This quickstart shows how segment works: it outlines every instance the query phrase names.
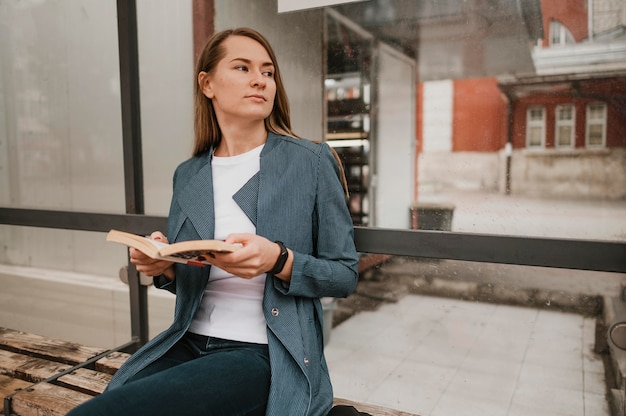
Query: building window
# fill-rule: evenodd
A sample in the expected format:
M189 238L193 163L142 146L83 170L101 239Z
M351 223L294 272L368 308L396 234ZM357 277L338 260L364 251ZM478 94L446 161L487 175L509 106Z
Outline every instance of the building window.
M527 130L526 143L527 147L532 148L543 147L545 142L545 107L532 107L527 110Z
M564 25L557 21L553 20L550 23L550 46L557 46L561 45L574 44L575 41L571 33Z
M574 142L575 120L575 107L572 105L560 105L556 107L555 144L556 147L574 147L575 141Z
M602 103L595 103L587 105L586 116L586 147L604 147L606 139L606 105Z

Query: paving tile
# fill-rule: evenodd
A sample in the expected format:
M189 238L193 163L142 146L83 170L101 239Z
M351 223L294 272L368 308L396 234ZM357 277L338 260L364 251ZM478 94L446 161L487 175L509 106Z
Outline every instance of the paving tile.
M506 416L604 416L609 416L609 414L603 415L605 414L597 413L585 414L583 409L576 410L572 413L565 411L561 412L550 407L544 407L542 403L536 403L528 405L526 404L513 403L506 414Z
M604 393L601 394L585 393L583 397L584 397L584 416L609 416L610 414L609 406Z
M371 395L367 401L393 408L417 413L421 415L426 415L444 393L446 388L456 371L454 368L411 362L403 362Z
M489 327L482 332L477 338L472 346L468 355L478 358L481 357L488 357L497 360L508 360L516 362L522 362L525 356L527 348L528 340L527 336L523 338L516 334L509 335L510 331L508 331L504 328L493 327Z
M542 387L534 384L518 384L513 395L512 405L518 405L532 408L546 410L546 414L559 415L583 415L584 409L583 395L582 391L578 390L565 389L560 387L552 387L548 389ZM526 413L530 415L535 413Z
M344 359L328 363L335 396L353 400L364 401L382 384L386 381L389 376L400 364L401 360L389 358L360 350L354 352L348 357Z
M468 352L468 348L457 347L434 341L429 339L424 342L409 353L406 360L415 362L455 368L459 367L463 362L467 356Z
M558 388L563 388L583 392L583 373L580 371L557 367L530 363L524 363L521 369L518 381L520 385L530 385L545 389Z
M607 390L606 385L606 381L604 372L600 373L595 371L589 372L585 371L583 374L583 390L585 394L592 394L605 395Z
M540 342L536 340L531 340L530 344L524 359L524 363L535 364L574 370L582 373L583 367L582 352L580 340L576 343L565 341L554 343Z
M408 295L395 304L384 304L378 311L362 313L351 318L333 330L326 354L336 395L428 416L470 415L527 416L609 416L608 405L605 395L604 369L602 361L592 350L595 339L595 320L574 314L420 296Z
M456 395L446 394L436 405L432 411L427 416L448 416L452 415L457 416L505 416L509 405L502 403L478 399L464 395Z
M455 373L445 392L445 396L470 397L474 399L478 399L497 404L501 407L507 408L512 398L517 384L516 377L509 374L498 374L473 370L461 369Z
M469 371L481 373L485 373L489 375L495 375L504 376L514 381L518 379L522 366L521 360L516 361L512 360L498 359L484 355L485 356L476 356L471 352L460 366L459 369L465 371Z

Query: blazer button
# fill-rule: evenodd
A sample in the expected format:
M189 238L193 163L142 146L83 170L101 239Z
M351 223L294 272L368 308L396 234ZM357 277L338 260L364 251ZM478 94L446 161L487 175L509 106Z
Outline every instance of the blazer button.
M309 364L309 362L308 357L307 359L305 356L304 361L305 366L308 366Z
M271 313L274 317L278 316L279 314L279 312L278 308L272 308Z

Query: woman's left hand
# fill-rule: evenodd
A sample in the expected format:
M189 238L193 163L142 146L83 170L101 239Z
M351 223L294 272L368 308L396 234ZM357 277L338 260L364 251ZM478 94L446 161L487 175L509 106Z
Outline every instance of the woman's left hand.
M241 244L242 248L231 253L215 253L215 257L209 260L212 264L234 275L248 279L252 278L267 272L272 269L280 254L280 246L276 243L269 240L264 237L254 234L243 233L241 234L231 234L224 241L231 244ZM293 252L288 249L289 255L287 262L281 273L276 276L283 280L289 281L291 276L291 271L293 263Z

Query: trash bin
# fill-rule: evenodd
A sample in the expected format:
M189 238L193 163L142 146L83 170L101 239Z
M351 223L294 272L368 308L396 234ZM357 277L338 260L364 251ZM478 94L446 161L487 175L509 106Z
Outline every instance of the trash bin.
M453 204L444 202L434 203L425 203L422 202L411 205L410 209L411 229L451 231L452 220L455 207Z
M322 304L323 312L323 332L324 346L329 342L331 334L333 318L333 313L337 306L337 299L328 297L320 299Z

